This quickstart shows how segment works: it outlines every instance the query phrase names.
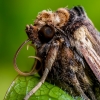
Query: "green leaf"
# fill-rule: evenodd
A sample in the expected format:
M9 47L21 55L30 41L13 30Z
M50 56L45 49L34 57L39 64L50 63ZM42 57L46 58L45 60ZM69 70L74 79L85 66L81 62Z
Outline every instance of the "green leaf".
M29 91L36 86L36 85L39 81L40 79L38 77L34 76L26 76L28 77L21 76L17 76L15 80L13 81L8 90L4 98L4 100L22 100ZM29 100L83 100L81 99L80 98L80 97L75 98L70 96L69 94L62 90L58 87L46 82L45 82L37 92L30 97Z

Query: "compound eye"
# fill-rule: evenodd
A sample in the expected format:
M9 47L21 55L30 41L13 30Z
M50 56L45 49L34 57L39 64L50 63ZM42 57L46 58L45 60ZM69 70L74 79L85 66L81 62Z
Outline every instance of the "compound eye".
M41 41L45 42L49 42L53 37L55 33L55 31L53 27L46 25L42 27L39 32L39 36Z

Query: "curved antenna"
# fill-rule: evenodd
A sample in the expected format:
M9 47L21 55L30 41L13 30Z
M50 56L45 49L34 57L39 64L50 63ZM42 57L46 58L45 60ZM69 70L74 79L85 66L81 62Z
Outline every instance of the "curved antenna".
M38 59L41 63L41 59L39 57L33 56L31 57L36 59L34 66L33 66L31 71L29 72L23 72L20 70L19 69L16 63L16 61L18 54L24 45L30 41L28 38L27 40L22 43L22 44L18 49L15 54L13 62L14 64L14 68L19 74L24 76L33 75L35 71L34 70L36 66L37 62ZM35 49L36 49L36 48L35 47ZM36 52L37 54L37 51Z

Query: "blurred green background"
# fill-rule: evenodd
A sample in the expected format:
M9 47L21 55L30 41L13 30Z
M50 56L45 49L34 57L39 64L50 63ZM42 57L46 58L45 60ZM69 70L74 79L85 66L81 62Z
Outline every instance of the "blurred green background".
M33 22L35 19L38 13L39 12L45 9L52 9L53 11L57 9L57 8L64 7L68 6L70 8L76 5L82 5L85 9L88 15L93 22L97 29L100 30L100 25L99 21L100 15L100 0L62 0L0 0L0 100L3 100L3 98L9 86L15 77L16 77L17 73L14 69L13 66L13 58L16 51L21 44L21 43L27 39L27 36L25 32L25 26L28 24L33 24ZM20 66L20 69L23 70L29 70L32 64L33 60L34 59L30 59L26 58L30 55L33 55L34 53L32 48L30 48L28 52L26 49L26 47L24 47L18 57L18 66Z

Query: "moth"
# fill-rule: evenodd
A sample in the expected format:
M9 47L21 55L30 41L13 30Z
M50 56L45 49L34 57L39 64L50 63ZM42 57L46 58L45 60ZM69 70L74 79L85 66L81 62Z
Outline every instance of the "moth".
M25 96L24 100L28 100L29 97L38 90L45 81L46 80L51 83L56 85L67 91L71 94L75 96L79 95L85 100L99 100L96 95L95 93L95 89L96 87L100 87L100 34L96 28L94 26L92 22L88 17L83 7L79 6L76 6L71 9L65 8L60 8L56 11L55 12L48 10L44 10L37 15L36 20L35 20L33 25L27 25L26 28L26 32L28 36L28 40L23 43L18 50L15 55L14 60L14 65L16 70L22 75L31 75L34 73L34 69L30 70L32 71L28 73L21 72L18 68L16 62L16 58L21 47L25 44L30 41L33 42L30 44L35 46L37 52L35 56L30 56L37 59L37 61L35 65L35 71L36 69L41 77L40 82Z

